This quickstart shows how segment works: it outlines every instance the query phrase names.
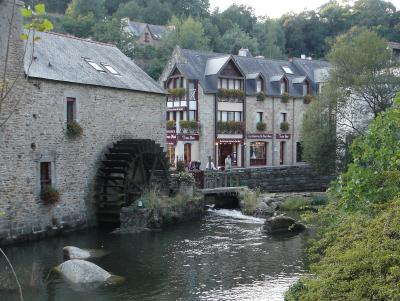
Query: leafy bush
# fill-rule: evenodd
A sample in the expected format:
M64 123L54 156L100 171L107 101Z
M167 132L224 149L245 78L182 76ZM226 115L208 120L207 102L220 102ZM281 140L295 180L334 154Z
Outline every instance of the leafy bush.
M282 122L280 125L280 129L283 131L288 131L289 129L289 123L287 122Z
M172 95L176 97L181 98L186 94L186 89L184 88L172 88L167 90L169 91L168 92Z
M369 129L365 135L355 139L350 149L354 162L348 165L348 170L337 179L329 190L339 201L339 204L345 209L357 210L369 207L372 204L377 204L386 202L392 200L400 191L400 97L398 97L393 108L379 115L370 126Z
M242 133L244 129L244 124L243 122L233 121L229 121L223 122L225 121L219 121L217 124L217 128L218 132L227 133Z
M310 95L306 95L305 97L304 95L303 102L306 104L312 103L311 102L313 99L314 98Z
M192 184L196 181L195 180L192 174L187 172L179 172L177 179L178 183L188 184Z
M169 130L171 130L175 129L176 125L176 122L173 120L168 120L166 124L166 128Z
M300 197L289 197L285 202L280 205L280 209L286 211L299 211L310 210L312 207L312 200L308 198Z
M398 284L400 273L400 198L381 208L381 212L371 219L366 215L358 213L347 215L338 225L330 227L319 240L315 242L309 251L312 255L312 259L317 259L311 266L311 271L315 276L304 278L297 284L291 288L286 295L285 300L393 300L400 300L400 288Z
M262 91L261 91L257 93L256 97L257 101L264 101L266 98L266 94Z
M186 171L186 167L185 162L180 160L181 161L177 161L176 167L176 171L179 172L184 172Z
M46 204L53 204L59 201L60 199L60 195L58 191L58 190L51 186L47 186L43 188L41 192L41 197L42 201Z
M198 130L199 125L197 121L196 120L192 120L190 121L189 122L189 126L190 130L194 131Z
M82 135L83 134L83 130L79 123L75 121L74 121L67 123L67 137L73 139L71 138L76 138Z
M289 93L287 92L283 92L285 93L282 93L281 97L281 101L284 103L287 103L289 100Z
M190 127L190 122L187 120L181 120L179 124L181 129L189 129Z
M262 122L258 122L256 125L257 130L260 131L265 131L266 129L266 123Z

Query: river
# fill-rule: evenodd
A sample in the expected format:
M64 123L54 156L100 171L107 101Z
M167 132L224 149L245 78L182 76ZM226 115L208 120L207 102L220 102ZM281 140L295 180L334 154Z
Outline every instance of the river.
M97 229L92 229L64 236L8 247L6 251L23 283L25 301L122 301L205 300L266 300L270 301L283 300L284 291L305 272L304 257L305 234L292 237L269 237L261 232L262 219L244 216L238 211L223 209L209 211L202 220L178 225L159 231L151 231L134 234L113 235ZM48 277L49 269L62 262L62 248L68 244L82 248L100 248L110 251L109 255L93 261L98 265L114 274L126 277L126 281L123 285L114 287L79 287L72 285L61 278ZM19 300L14 292L0 289L0 301ZM0 259L0 269L3 274L1 281L12 281L10 272L7 280L4 279L5 260Z

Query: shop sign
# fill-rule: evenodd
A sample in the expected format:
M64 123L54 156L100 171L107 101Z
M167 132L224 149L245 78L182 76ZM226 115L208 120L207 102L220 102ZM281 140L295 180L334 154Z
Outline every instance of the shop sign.
M273 134L271 133L247 133L247 138L250 139L271 139L273 138Z
M290 139L291 135L289 134L276 134L276 139Z
M176 129L167 129L166 131L167 135L171 134L175 134L176 136Z
M166 109L168 110L166 111L184 111L188 108L186 107L171 107Z
M177 141L177 137L176 133L168 133L167 131L167 135L166 139L167 145L176 145Z
M181 141L198 141L199 139L199 134L178 134L178 139L176 140Z
M217 143L222 144L228 144L243 143L243 139L237 138L217 138L216 141Z

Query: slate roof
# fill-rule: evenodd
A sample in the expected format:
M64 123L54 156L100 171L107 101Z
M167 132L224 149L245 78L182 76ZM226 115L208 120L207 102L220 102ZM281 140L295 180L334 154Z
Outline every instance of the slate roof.
M167 31L167 27L166 26L156 25L138 22L132 21L131 20L128 24L128 28L134 35L138 37L142 35L146 27L148 26L149 30L153 37L153 38L158 40L162 39L165 35Z
M319 83L326 81L327 74L330 68L330 64L325 61L315 60L293 59L292 61L268 59L256 57L248 57L208 52L202 52L185 49L181 49L181 53L185 62L176 65L183 75L189 79L198 80L206 93L217 93L217 73L212 75L207 71L212 70L214 74L214 68L209 65L213 62L220 62L219 57L222 61L228 56L232 57L243 72L246 79L246 91L248 95L255 94L255 74L261 73L265 80L266 95L275 96L280 96L280 85L279 80L284 76L289 80L289 95L296 97L302 97L302 81L299 79L304 79L308 78L311 82L311 87L314 93L317 91ZM283 72L283 67L289 67L293 72L293 74Z
M39 32L35 35L41 38L34 45L34 58L29 68L30 55L26 55L24 63L25 71L31 77L66 82L123 89L163 94L166 92L149 76L142 70L130 59L126 56L114 45L95 42L55 33L41 33ZM86 62L85 58L91 59L98 64L107 64L113 67L120 75L114 75L104 68L105 72L99 72ZM31 54L32 44L31 38L28 43L27 54Z

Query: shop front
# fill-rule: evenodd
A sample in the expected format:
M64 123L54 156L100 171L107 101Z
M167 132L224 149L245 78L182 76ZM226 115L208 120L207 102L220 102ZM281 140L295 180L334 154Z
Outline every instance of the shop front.
M270 144L269 142L273 139L273 133L247 133L247 143L249 152L248 153L249 158L246 163L250 166L267 166L269 159L268 160L269 153L268 148Z
M239 139L219 138L221 139L217 139L216 147L217 153L216 155L219 168L220 167L225 167L225 160L229 155L230 157L232 166L237 167L241 167L242 165L242 151L243 139Z

